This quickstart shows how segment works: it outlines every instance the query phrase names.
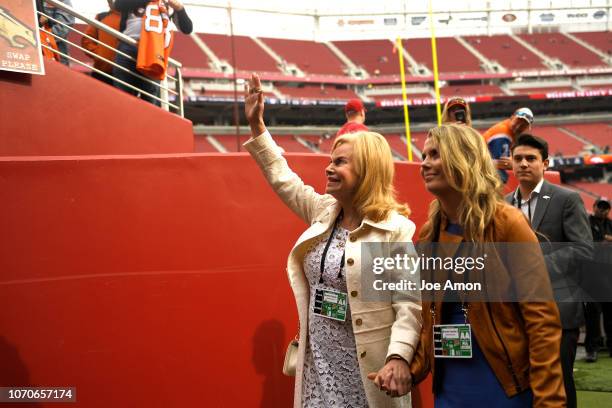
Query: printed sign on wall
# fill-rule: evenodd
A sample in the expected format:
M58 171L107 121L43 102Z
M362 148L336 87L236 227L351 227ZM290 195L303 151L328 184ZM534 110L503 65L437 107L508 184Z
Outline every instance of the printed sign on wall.
M44 75L44 68L40 43L36 12L35 7L35 0L3 0L0 6L0 70L19 72Z

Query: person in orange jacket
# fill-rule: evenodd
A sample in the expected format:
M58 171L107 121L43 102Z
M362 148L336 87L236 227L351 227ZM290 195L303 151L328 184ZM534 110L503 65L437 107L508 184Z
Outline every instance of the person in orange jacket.
M524 107L516 110L510 118L496 124L487 130L483 135L485 141L498 170L501 179L505 184L508 179L507 170L512 169L512 161L510 157L510 150L512 145L521 134L531 129L535 117L529 108Z
M68 57L70 53L67 41L68 34L71 30L70 26L74 25L75 17L54 5L43 0L36 0L36 9L44 15L38 15L39 25L51 34L40 33L42 43L47 45L54 50L43 49L43 54L45 58L54 59L67 66L69 65L69 61ZM72 7L72 0L58 0L66 5Z
M114 62L115 58L115 51L112 50L117 48L118 42L117 38L104 31L92 26L88 26L85 32L86 35L82 37L81 44L83 48L101 57ZM113 0L108 0L109 11L97 14L95 19L115 30L119 30L121 18L121 14L113 8ZM95 58L93 55L89 55L94 61L93 67L112 76L113 66L109 63L99 58ZM91 76L110 85L113 85L113 79L93 70ZM99 41L97 42L87 37L91 37ZM107 47L99 43L105 44L113 49Z
M151 77L143 79L142 74L137 67L136 61L138 57L139 48L127 43L120 42L117 49L122 52L117 54L115 62L121 67L115 66L113 71L115 78L114 86L132 95L139 95L144 100L160 107L159 94L160 96L159 80ZM140 43L141 37L143 25L143 17L146 13L146 8L152 0L114 0L114 6L121 14L120 32ZM190 34L193 29L193 24L181 0L165 0L164 4L169 8L169 15L178 30L184 34ZM121 69L120 67L126 68L127 70Z
M412 384L418 384L431 372L436 408L453 407L566 407L566 399L560 355L562 328L558 309L555 303L546 265L536 236L523 213L505 202L501 194L502 186L483 138L476 130L464 125L450 124L430 129L422 154L421 174L427 190L435 196L430 206L427 223L420 229L419 244L434 243L433 250L461 252L460 243L486 248L489 255L486 264L487 285L483 292L491 298L468 297L465 292L448 290L441 293L422 291L423 324L420 341L410 366ZM469 354L444 353L455 343L452 333L443 334L446 328L469 333L462 341L461 350L465 340ZM462 272L430 273L424 267L420 272L421 279L449 279L455 275L463 283ZM520 250L519 256L504 256L496 251L499 243L507 243Z

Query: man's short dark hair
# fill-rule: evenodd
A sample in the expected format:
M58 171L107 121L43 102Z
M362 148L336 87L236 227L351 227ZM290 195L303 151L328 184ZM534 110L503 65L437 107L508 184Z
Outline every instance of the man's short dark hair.
M512 147L512 154L516 147L521 146L527 146L535 148L541 152L542 160L546 160L548 157L548 143L543 139L533 135L526 133L520 135Z

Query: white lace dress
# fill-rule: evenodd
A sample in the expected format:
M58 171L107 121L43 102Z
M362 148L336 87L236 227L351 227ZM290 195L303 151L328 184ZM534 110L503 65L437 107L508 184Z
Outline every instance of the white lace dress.
M324 236L309 248L305 257L303 267L310 286L310 302L308 324L308 338L306 349L302 395L302 406L310 408L345 407L359 408L368 406L359 369L355 341L351 322L350 307L347 313L346 321L342 322L314 315L312 308L316 288L332 289L347 292L344 269L339 273L348 231L338 226L327 253L322 285L319 284L322 255L329 236Z

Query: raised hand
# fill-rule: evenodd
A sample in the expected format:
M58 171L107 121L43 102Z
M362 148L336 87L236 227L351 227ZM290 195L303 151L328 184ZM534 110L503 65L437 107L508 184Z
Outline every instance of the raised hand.
M168 5L174 9L174 10L179 11L183 9L184 7L180 0L167 0Z
M255 137L263 133L266 129L263 118L264 108L264 100L263 93L261 89L261 82L259 77L257 74L253 73L250 79L245 84L244 99L245 97L245 116L251 128L252 136Z
M499 169L506 169L504 170L512 169L512 159L508 157L501 157L495 161L496 167Z

